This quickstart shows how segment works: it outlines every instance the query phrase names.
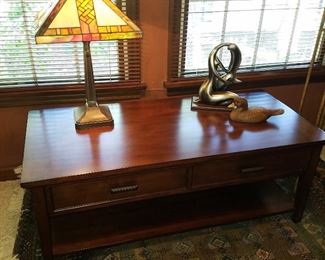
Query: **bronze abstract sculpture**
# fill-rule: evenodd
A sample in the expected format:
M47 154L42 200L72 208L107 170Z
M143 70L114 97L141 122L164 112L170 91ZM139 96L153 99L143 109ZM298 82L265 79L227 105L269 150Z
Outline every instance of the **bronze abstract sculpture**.
M209 72L208 79L204 81L200 88L199 93L199 102L209 105L217 105L226 106L232 103L233 98L237 97L238 95L232 92L228 91L229 84L239 83L241 81L236 78L236 72L240 66L241 60L241 54L240 50L236 44L232 43L222 43L215 47L211 52L209 56L208 63ZM230 51L231 57L228 67L225 67L218 57L218 53L224 46Z

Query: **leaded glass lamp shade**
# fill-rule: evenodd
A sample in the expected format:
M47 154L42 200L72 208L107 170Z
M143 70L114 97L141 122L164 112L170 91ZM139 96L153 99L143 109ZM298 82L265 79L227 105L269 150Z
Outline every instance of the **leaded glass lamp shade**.
M109 110L108 106L98 105L96 97L90 47L90 41L100 41L126 39L142 38L142 32L116 5L109 0L54 0L42 11L39 14L36 20L37 29L35 39L37 44L48 43L83 42L85 71L86 102L84 106L75 109L75 124L77 129L113 124L113 119Z

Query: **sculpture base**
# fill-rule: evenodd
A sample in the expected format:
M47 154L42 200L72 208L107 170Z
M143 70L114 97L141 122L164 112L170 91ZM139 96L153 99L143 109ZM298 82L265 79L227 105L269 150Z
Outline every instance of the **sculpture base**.
M108 126L113 125L114 121L111 114L109 109L108 106L102 105L93 106L91 107L86 104L85 106L79 107L74 110L75 125L76 129L86 129L95 127Z
M223 111L228 112L232 111L235 107L233 103L232 103L228 105L212 105L206 104L201 102L199 97L198 96L194 96L193 98L192 96L191 109L192 110L199 110L216 111Z

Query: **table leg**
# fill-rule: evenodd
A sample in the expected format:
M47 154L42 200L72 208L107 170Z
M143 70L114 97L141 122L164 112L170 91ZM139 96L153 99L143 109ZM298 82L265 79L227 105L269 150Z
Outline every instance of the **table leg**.
M317 147L316 149L315 147L312 153L311 158L309 158L309 163L307 168L304 172L299 178L295 197L294 210L292 218L294 222L298 222L301 221L306 204L308 196L312 183L316 170L317 165L319 162L319 157L321 149L321 147Z
M34 210L37 222L41 245L44 259L53 259L52 249L52 245L51 230L46 200L46 196L44 188L40 187L41 188L34 188L31 190L32 194L33 210Z

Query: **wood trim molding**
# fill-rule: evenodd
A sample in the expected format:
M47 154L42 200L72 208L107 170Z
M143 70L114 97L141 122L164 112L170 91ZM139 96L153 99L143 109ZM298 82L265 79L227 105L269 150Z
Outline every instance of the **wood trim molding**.
M15 180L20 179L17 177L19 176L15 174L14 169L16 167L9 167L5 168L0 168L0 181Z
M187 36L188 16L188 12L182 12L183 9L188 10L189 6L189 0L177 1L179 0L169 0L169 18L168 41L168 61L167 63L168 79L177 78L179 73L180 75L185 68L185 59L184 57L186 48L187 40ZM182 17L179 15L181 12L184 16ZM179 29L183 27L183 30Z
M85 90L83 84L78 85L39 87L37 87L4 88L0 90L0 107L24 106L29 105L38 105L61 104L82 103L85 99ZM113 101L124 99L134 99L142 97L144 94L146 87L146 83L139 83L129 82L131 83L107 84L100 84L96 85L97 100L100 102Z
M254 89L260 89L266 87L270 87L297 84L303 84L306 79L308 68L304 69L295 69L276 71L255 72L249 73L238 73L238 77L242 82L238 84L231 86L232 90L241 90L245 88ZM166 88L168 96L177 95L189 94L193 94L198 93L200 85L202 84L206 77L202 78L184 78L173 81L168 81L164 82L164 87ZM311 82L325 82L325 70L324 66L319 68L315 69L311 78Z

